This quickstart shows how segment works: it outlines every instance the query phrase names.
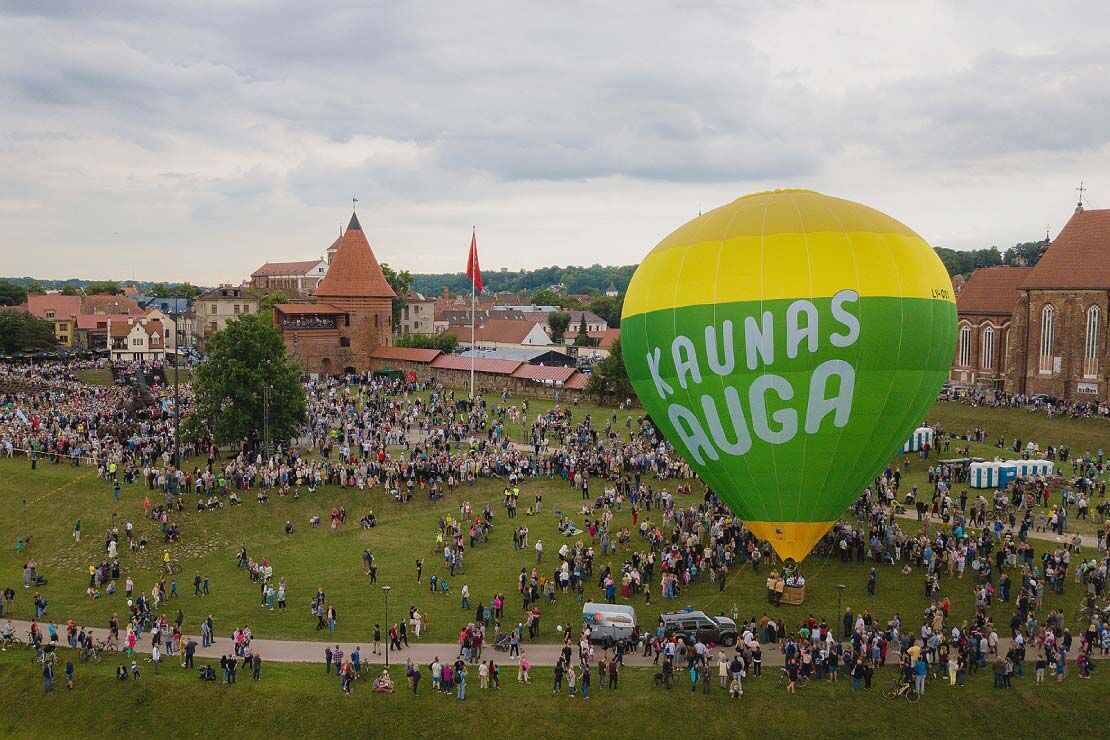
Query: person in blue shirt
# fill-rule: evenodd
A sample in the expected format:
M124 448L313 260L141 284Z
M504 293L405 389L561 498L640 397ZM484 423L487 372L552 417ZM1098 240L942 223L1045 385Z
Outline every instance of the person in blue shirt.
M923 696L928 669L928 665L923 656L920 656L914 665L915 691Z

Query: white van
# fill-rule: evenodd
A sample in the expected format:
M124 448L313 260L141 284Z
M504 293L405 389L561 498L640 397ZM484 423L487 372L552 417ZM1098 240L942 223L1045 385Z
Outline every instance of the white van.
M637 625L636 614L633 607L626 605L587 602L583 606L582 618L584 624L591 628L591 642L601 642L607 637L614 641L621 639L630 638Z

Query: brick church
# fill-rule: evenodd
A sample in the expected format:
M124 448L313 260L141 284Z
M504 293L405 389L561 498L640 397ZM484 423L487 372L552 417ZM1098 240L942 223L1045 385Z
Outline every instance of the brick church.
M958 338L950 379L954 383L1004 391L1010 394L1040 394L1073 401L1110 401L1106 370L1110 362L1105 325L1110 307L1110 209L1086 210L1081 203L1054 242L1046 239L1044 251L1034 267L994 267L978 269L958 295Z
M275 304L273 314L275 324L283 336L288 353L309 373L335 374L352 371L364 372L370 368L370 353L377 347L392 344L392 300L396 294L386 279L362 229L356 214L352 214L349 224L337 244L326 275L313 292L310 302Z

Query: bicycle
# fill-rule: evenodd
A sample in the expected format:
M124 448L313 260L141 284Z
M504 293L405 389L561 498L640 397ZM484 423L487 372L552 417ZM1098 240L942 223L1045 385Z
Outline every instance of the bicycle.
M60 659L56 651L52 650L36 649L35 654L32 656L31 661L32 665L41 666L49 663L52 665L58 663Z
M81 650L79 657L84 662L102 663L103 657L102 652L96 647L88 647Z
M780 676L777 685L779 687L783 687L789 683L789 671L785 668L780 668ZM799 673L794 683L796 688L804 688L808 683L808 678Z
M25 642L21 639L12 635L11 637L5 638L1 641L3 649L6 650L9 648L16 649L21 649L25 647Z
M119 651L119 647L109 640L97 640L95 647L97 651L102 652L114 653Z
M920 699L920 694L914 689L913 684L897 681L882 689L881 693L884 698L891 700L895 700L900 697L904 696L909 703L917 703Z
M178 560L172 560L163 563L164 569L168 575L173 575L180 572L181 568L180 564Z

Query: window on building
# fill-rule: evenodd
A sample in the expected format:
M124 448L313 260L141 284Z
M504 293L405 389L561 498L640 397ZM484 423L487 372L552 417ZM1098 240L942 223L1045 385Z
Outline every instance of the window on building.
M1041 324L1040 359L1039 368L1041 373L1049 373L1053 372L1054 320L1054 308L1050 305L1045 305L1042 311Z
M376 313L374 315L374 327L379 329L380 325L380 315Z
M47 310L46 313L46 318L49 319L54 319L55 317L55 311L53 310Z
M217 304L213 303L214 304L210 304L210 313L213 315L217 314Z
M1084 359L1084 376L1097 376L1099 369L1099 364L1098 360L1100 332L1100 310L1098 306L1091 306L1088 310L1086 316L1086 333Z
M988 325L982 332L981 339L980 368L985 369L992 369L994 364L995 340L996 337L994 328Z
M340 337L340 347L350 347L350 337Z
M970 365L971 359L971 327L967 325L960 327L958 353L958 365L962 367L966 367Z
M233 307L233 313L237 316L240 312L240 305L238 304L234 304Z

